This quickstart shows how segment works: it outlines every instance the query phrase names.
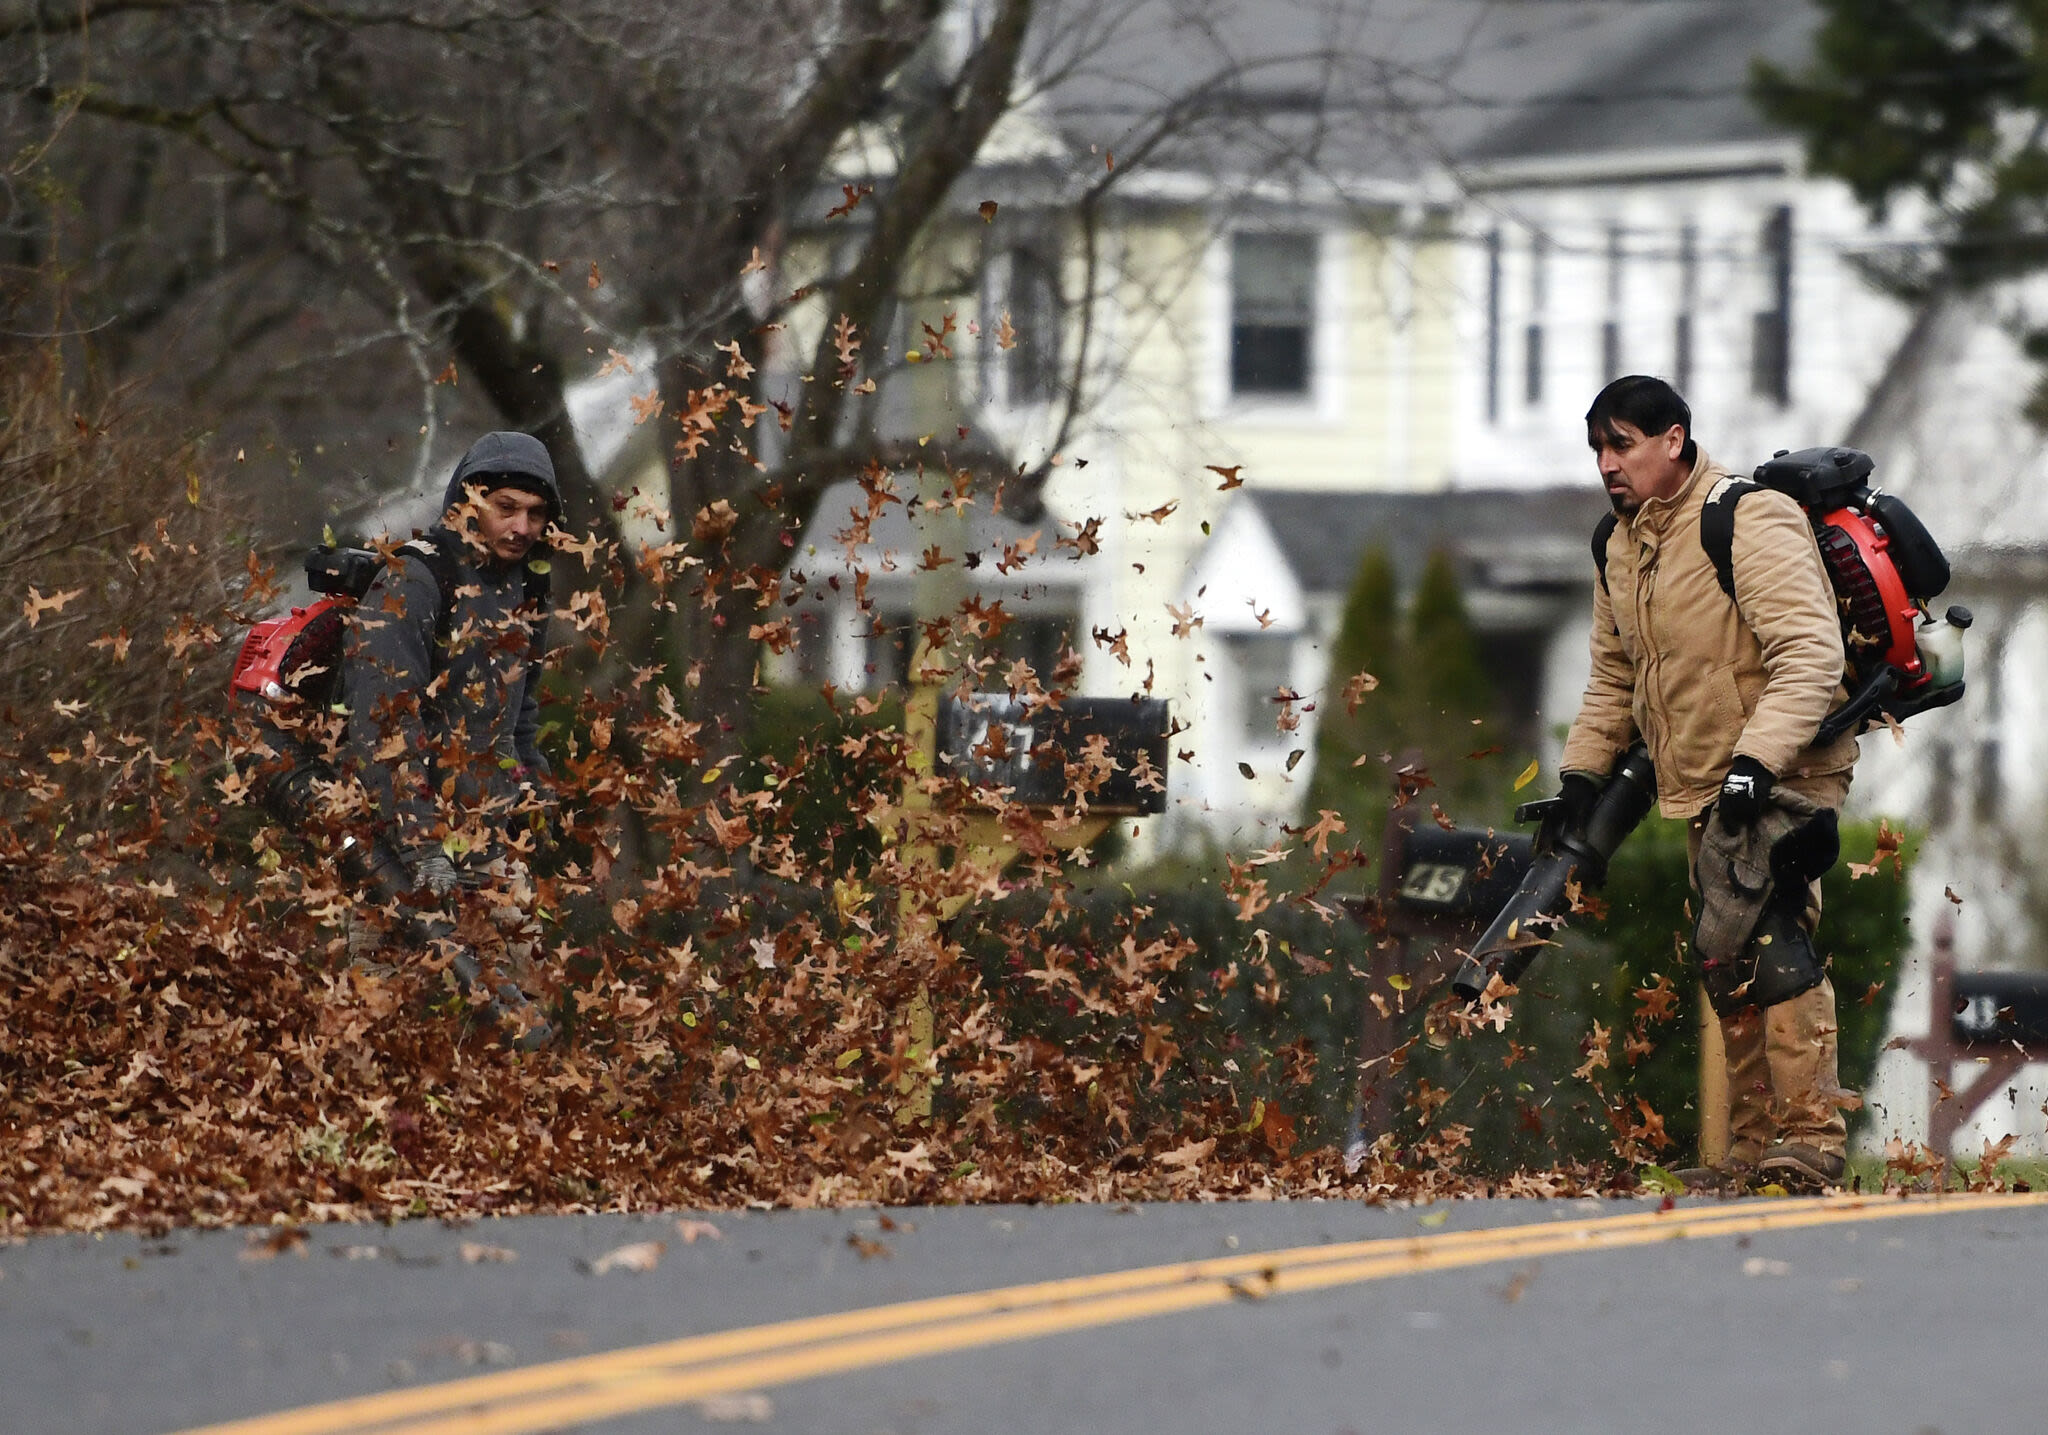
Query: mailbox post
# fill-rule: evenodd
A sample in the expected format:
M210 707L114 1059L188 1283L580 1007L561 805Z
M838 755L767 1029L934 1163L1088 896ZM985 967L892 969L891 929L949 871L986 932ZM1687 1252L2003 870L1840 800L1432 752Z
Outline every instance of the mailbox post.
M1929 1105L1927 1147L1946 1161L1956 1135L1984 1103L2015 1080L2027 1064L2048 1061L2048 973L1958 971L1955 961L1953 920L1946 911L1937 918L1932 946L1932 992L1928 1035L1894 1042L1928 1063ZM1975 1067L1965 1081L1951 1088L1949 1081L1956 1065L1965 1061Z
M1533 857L1533 840L1525 834L1417 825L1417 808L1412 803L1393 806L1383 835L1378 891L1372 895L1339 899L1349 914L1380 936L1368 964L1370 991L1362 1016L1357 1094L1348 1151L1360 1149L1365 1133L1388 1130L1396 1114L1396 1090L1387 1061L1399 1047L1399 1021L1411 999L1425 1002L1454 974L1468 946L1514 894ZM1384 1003L1396 976L1406 984L1385 1011L1373 997Z
M931 900L918 890L946 867L966 868L992 882L1023 848L1016 826L989 812L945 810L934 798L930 777L952 777L1028 810L1033 819L1032 844L1063 851L1083 847L1100 837L1119 818L1164 812L1171 713L1164 699L1066 698L1054 703L996 694L944 695L937 684L914 684L906 702L907 779L900 803L877 818L898 841L906 878L898 892L899 950L936 960L939 924L956 916L971 900L970 894ZM927 1069L936 1031L928 986L919 986L901 1013L909 1069L898 1079L895 1122L905 1126L929 1119L935 1082ZM1074 776L1092 766L1083 781L1097 781L1083 803ZM1048 822L1042 815L1070 805L1076 810ZM951 864L942 863L944 845L955 849ZM1113 764L1104 774L1098 755Z

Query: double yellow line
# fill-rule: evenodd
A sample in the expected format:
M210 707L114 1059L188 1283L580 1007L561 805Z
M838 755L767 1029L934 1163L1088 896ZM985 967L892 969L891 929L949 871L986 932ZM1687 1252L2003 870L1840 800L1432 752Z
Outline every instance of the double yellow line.
M1306 1247L1135 1269L894 1304L674 1340L422 1387L350 1399L181 1432L185 1435L522 1435L846 1371L1247 1300L1257 1301L1340 1285L1489 1263L1623 1248L1660 1241L1708 1238L1922 1215L2005 1209L2048 1202L2048 1193L1917 1198L1835 1197L1736 1204Z

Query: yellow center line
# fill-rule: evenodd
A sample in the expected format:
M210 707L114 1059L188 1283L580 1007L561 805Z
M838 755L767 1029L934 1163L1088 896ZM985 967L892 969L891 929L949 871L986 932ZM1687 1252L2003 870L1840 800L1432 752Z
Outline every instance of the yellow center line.
M915 1358L1203 1308L1403 1275L1548 1255L1916 1215L2039 1205L2043 1194L1924 1198L1838 1197L1657 1212L1305 1247L1164 1265L893 1304L694 1337L289 1411L182 1432L195 1435L515 1435Z

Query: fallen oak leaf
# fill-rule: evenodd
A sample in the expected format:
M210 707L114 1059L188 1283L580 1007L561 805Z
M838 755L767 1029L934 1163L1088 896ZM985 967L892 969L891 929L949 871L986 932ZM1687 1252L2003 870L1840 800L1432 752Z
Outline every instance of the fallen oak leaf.
M268 1234L252 1233L239 1256L243 1262L260 1262L273 1260L278 1256L288 1252L303 1258L307 1255L307 1233L298 1227L279 1227Z
M1213 1137L1189 1143L1154 1157L1156 1164L1183 1169L1190 1169L1204 1161L1215 1149L1217 1142Z
M616 1270L637 1274L650 1272L657 1268L666 1249L666 1241L652 1240L623 1245L594 1260L580 1263L585 1272L594 1276L600 1276Z

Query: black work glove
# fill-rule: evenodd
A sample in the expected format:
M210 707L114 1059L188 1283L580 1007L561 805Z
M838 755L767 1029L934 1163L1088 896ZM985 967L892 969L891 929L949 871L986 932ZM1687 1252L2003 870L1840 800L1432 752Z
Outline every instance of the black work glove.
M1584 772L1568 772L1563 774L1557 799L1562 805L1562 830L1569 832L1583 828L1604 786L1600 779Z
M1738 755L1733 761L1725 778L1715 805L1718 818L1723 830L1732 834L1753 824L1762 813L1774 783L1773 774L1752 756Z
M444 900L456 890L460 877L445 850L437 843L420 843L405 849L405 863L414 894L423 894L437 902Z
M1559 792L1549 802L1536 838L1536 852L1545 855L1555 850L1559 841L1568 835L1582 833L1605 783L1585 772L1568 772L1562 775Z

